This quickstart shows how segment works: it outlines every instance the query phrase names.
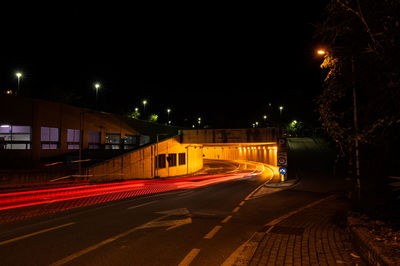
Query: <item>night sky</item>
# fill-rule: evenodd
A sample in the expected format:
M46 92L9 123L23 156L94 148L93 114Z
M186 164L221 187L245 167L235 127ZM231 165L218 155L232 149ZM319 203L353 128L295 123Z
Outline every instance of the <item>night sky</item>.
M199 2L195 3L160 4L153 2L148 5L128 5L119 3L84 5L67 2L63 5L17 5L2 8L0 12L1 32L0 90L15 88L17 83L15 72L22 71L21 90L23 95L38 98L52 98L89 107L94 106L95 97L93 82L101 82L100 101L103 110L121 113L136 107L142 108L141 100L148 99L147 111L159 114L161 123L166 122L166 108L172 108L171 119L177 125L190 125L197 121L197 117L202 117L204 123L213 127L250 127L254 121L262 121L262 115L267 114L273 122L279 120L278 105L285 105L284 118L311 122L315 120L312 98L321 90L320 60L314 56L314 50L318 45L313 39L314 25L322 16L324 1L270 1L259 5L251 4L220 4Z

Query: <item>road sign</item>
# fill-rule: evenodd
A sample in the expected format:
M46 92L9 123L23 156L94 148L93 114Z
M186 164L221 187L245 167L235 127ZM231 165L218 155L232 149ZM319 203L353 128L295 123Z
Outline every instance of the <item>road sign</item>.
M279 173L283 175L286 174L287 170L285 167L280 167L279 169Z
M285 152L278 152L277 156L277 160L278 166L287 166L287 153Z
M278 144L279 148L281 148L285 146L286 149L286 138L278 138Z

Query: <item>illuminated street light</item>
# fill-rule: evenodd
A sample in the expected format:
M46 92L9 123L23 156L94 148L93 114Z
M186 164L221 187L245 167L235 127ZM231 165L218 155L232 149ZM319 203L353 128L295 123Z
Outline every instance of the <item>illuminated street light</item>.
M17 88L16 95L19 95L20 91L20 78L22 77L22 73L18 72L16 73L17 79Z
M143 112L144 113L145 112L145 108L147 103L147 100L143 100L142 102L144 107Z
M317 50L317 54L320 55L325 55L326 53L326 51L322 49L318 49L320 50Z
M169 124L170 124L169 117L171 110L172 109L167 109L167 112Z
M267 115L264 115L263 118L265 121L267 119Z
M282 112L284 108L283 106L279 106L280 115L282 115Z
M98 109L98 91L100 87L100 84L99 83L95 83L94 85L96 93L96 109Z

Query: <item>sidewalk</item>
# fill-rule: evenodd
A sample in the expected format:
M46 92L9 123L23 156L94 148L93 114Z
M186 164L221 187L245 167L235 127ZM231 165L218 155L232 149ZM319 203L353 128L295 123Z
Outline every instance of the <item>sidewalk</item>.
M244 245L234 263L234 265L338 265L365 265L353 250L349 233L345 231L346 223L346 211L350 208L350 204L346 199L335 196L331 196L303 207L267 223L263 230L254 234L250 240Z

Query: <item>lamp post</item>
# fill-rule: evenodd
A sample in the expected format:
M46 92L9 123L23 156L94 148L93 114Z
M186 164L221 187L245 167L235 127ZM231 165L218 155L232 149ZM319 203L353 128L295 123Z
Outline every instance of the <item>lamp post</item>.
M95 83L94 85L96 93L96 109L98 109L98 91L100 87L100 84L99 83Z
M169 120L171 109L168 108L167 110L168 124L170 124L170 120Z
M143 116L145 112L146 103L147 105L147 100L143 100L142 102L143 106Z
M16 73L17 79L17 86L16 95L19 95L20 93L20 78L22 77L22 73L18 72Z
M355 64L354 55L352 55L351 57L351 61L352 83L353 105L353 122L355 137L354 144L355 150L355 154L356 176L356 185L357 195L359 199L361 197L360 170L359 149L359 141L358 118L357 97L355 79ZM323 49L319 49L318 51L317 49L317 54L321 56L324 56L328 55L328 51Z

